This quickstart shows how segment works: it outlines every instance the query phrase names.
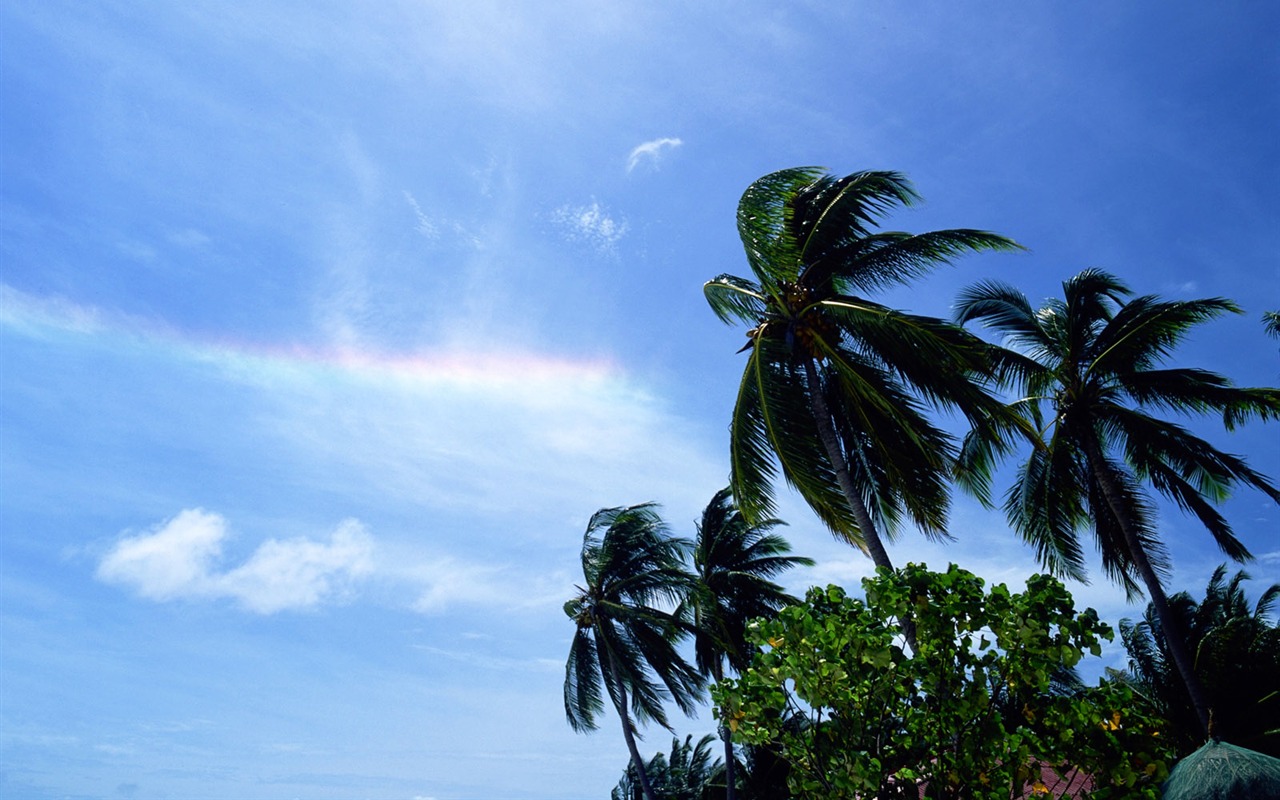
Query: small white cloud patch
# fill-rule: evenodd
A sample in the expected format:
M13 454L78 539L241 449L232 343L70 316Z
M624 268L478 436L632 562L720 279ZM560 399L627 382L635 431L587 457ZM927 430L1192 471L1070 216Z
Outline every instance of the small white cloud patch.
M656 168L663 150L676 148L682 145L682 140L678 138L665 137L642 143L633 149L628 157L626 169L628 173L632 172L642 161L646 161Z
M324 542L310 539L267 540L241 565L224 572L214 569L228 531L224 517L199 509L188 509L148 533L121 539L101 561L96 576L105 582L131 587L141 596L155 600L231 597L246 609L266 615L285 610L311 608L348 590L353 580L372 571L373 539L357 520L345 520Z
M625 220L620 221L615 219L597 202L593 201L589 206L562 206L553 213L552 219L567 230L567 235L571 240L587 242L601 252L612 252L617 243L627 234L628 226Z

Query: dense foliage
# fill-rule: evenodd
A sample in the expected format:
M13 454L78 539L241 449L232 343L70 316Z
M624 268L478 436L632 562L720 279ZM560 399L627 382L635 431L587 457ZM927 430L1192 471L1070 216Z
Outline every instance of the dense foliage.
M1214 735L1236 745L1280 757L1280 624L1271 615L1280 593L1280 583L1266 588L1251 609L1241 585L1249 576L1242 570L1227 580L1225 564L1215 570L1200 601L1184 591L1168 598L1177 629L1184 633L1189 651L1195 653L1195 668L1206 695L1213 722ZM1165 719L1164 733L1182 756L1191 753L1204 743L1190 701L1170 659L1166 637L1156 619L1153 607L1149 605L1140 621L1121 620L1120 631L1129 655L1130 680Z
M1032 576L1025 592L1014 593L1001 584L986 590L981 579L954 566L940 574L911 564L897 574L883 570L863 583L867 600L853 599L837 586L811 589L804 604L782 610L776 620L756 624L752 635L768 647L740 677L712 689L717 702L728 710L735 735L748 742L777 741L791 764L791 789L798 798L917 798L922 784L927 798L1008 798L1047 792L1072 797L1155 797L1169 766L1166 748L1156 734L1156 721L1144 713L1127 686L1109 681L1093 689L1069 691L1054 680L1112 634L1090 609L1077 614L1063 585L1049 576ZM916 618L918 650L910 657L900 644L898 620L909 612Z

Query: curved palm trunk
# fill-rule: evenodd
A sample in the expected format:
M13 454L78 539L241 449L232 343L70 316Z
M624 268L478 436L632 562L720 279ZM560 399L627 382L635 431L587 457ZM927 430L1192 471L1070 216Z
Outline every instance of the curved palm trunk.
M657 800L651 785L636 743L635 737L627 710L627 694L624 686L617 685L617 700L615 707L621 720L625 739L629 752L632 764L638 777L645 800ZM611 651L607 651L613 667L613 674L618 676L617 664Z
M1204 735L1208 737L1210 720L1208 706L1202 685L1194 671L1194 666L1182 632L1175 627L1166 594L1146 554L1127 509L1121 500L1113 478L1097 442L1088 439L1084 445L1090 469L1098 482L1104 496L1121 529L1135 567L1144 583L1165 637L1169 652L1182 679Z
M854 485L827 406L821 392L817 369L812 359L807 359L804 366L809 387L811 410L814 416L820 439L835 471L838 484L861 531L866 552L877 567L883 567L891 571L895 569L885 549L866 505ZM905 617L901 621L902 630L908 645L913 652L917 651L916 628L913 619Z
M631 728L630 721L624 707L618 710L622 721L624 736L645 800L657 800L651 785L637 746L634 734ZM622 694L623 706L625 706L625 689Z
M817 426L820 439L835 471L838 484L862 534L865 549L877 567L894 568L876 530L869 511L854 485L827 406L820 390L820 382L816 366L810 358L804 363L811 407Z

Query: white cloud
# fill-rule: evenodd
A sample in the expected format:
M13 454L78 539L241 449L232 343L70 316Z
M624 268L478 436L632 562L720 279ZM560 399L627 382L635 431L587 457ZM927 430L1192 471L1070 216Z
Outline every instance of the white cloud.
M632 172L643 160L656 167L661 157L662 151L666 149L673 149L683 144L680 138L664 137L642 143L634 148L629 155L626 168L628 173Z
M528 576L505 565L481 564L405 543L378 546L362 524L352 518L341 523L325 540L301 537L265 540L241 564L228 568L219 565L230 530L224 516L201 509L188 509L146 532L121 539L101 558L96 577L107 583L129 588L144 598L159 601L182 599L230 599L246 610L266 615L283 611L312 609L327 602L342 602L353 595L357 582L374 583L391 592L392 603L431 616L461 604L512 610L556 606L569 591L572 582L562 570Z
M566 229L569 240L586 242L599 251L607 253L612 252L615 246L629 230L625 220L614 219L598 202L594 201L590 205L582 206L565 205L557 209L552 216L553 220Z
M123 539L109 552L99 565L98 577L108 582L133 586L140 595L154 600L168 600L176 597L206 595L215 592L212 562L220 555L222 542L226 535L226 524L222 517L196 508L183 511L153 532Z
M324 542L309 539L267 540L241 565L223 573L215 568L228 532L224 517L201 509L188 509L147 533L124 538L115 545L100 562L96 575L105 582L131 587L141 596L159 601L181 598L232 598L246 609L266 615L284 610L312 608L348 590L353 580L372 571L373 539L356 520L346 520Z
M325 543L302 538L281 541L273 539L263 543L245 563L222 576L218 584L227 594L236 598L246 607L259 613L268 614L287 609L313 607L350 585L351 580L368 574L372 569L372 539L359 522L346 519Z

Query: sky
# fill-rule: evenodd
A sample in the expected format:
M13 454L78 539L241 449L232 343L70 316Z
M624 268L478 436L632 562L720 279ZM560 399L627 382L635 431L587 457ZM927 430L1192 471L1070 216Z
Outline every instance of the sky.
M748 274L733 217L739 195L756 177L790 166L903 171L926 200L888 220L897 229L984 228L1015 238L1028 253L976 255L878 299L904 309L946 317L959 290L983 278L1010 281L1038 303L1086 266L1117 273L1140 295L1234 298L1245 313L1204 324L1178 351L1179 364L1217 369L1242 385L1277 385L1280 342L1265 337L1259 317L1280 304L1280 7L1268 3L724 2L285 2L0 0L0 795L17 800L153 799L596 800L607 797L627 759L614 715L588 736L566 725L561 696L583 527L596 509L655 500L679 536L728 477L727 427L742 363L743 330L721 325L704 302L701 283L721 273ZM994 581L1020 584L1037 564L996 513L958 496L945 546L907 531L889 549L894 562L958 563ZM831 537L792 494L780 503L793 549L819 562L787 577L792 590L833 582L855 589L871 562ZM1280 580L1280 509L1253 491L1226 502L1225 513L1254 555L1249 592ZM1221 556L1195 522L1162 505L1159 526L1174 562L1170 588L1201 591ZM1280 476L1280 427L1253 424L1228 435L1209 421L1190 424L1267 475ZM1092 583L1070 589L1112 622L1139 614L1090 559ZM701 736L715 726L706 710L676 730ZM648 728L643 751L668 750L671 734ZM1124 666L1118 643L1094 666Z

